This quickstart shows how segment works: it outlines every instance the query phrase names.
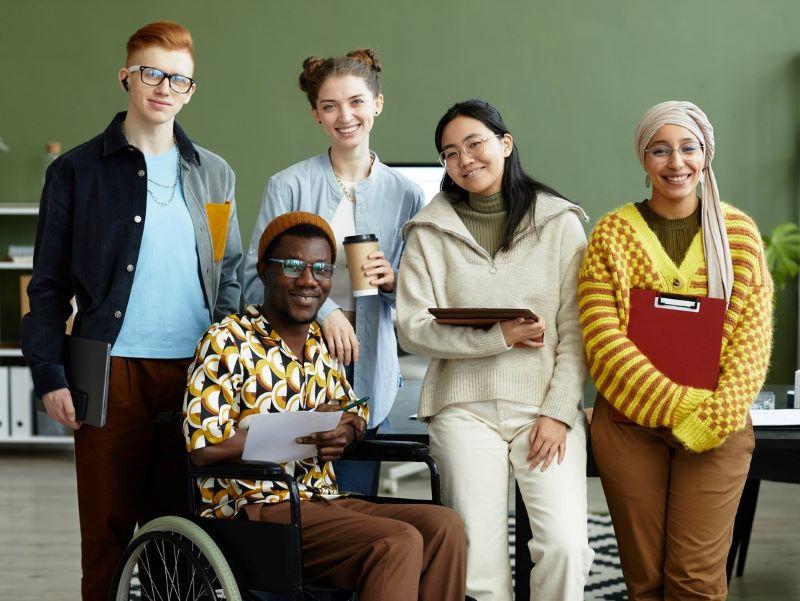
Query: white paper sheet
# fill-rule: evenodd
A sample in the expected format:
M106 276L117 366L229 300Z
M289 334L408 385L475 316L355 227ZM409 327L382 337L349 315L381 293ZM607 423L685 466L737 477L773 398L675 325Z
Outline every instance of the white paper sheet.
M776 409L772 410L750 410L753 426L796 426L800 425L800 409Z
M251 416L242 459L256 461L268 461L280 463L317 456L317 449L315 445L303 445L295 442L295 438L308 436L313 433L327 431L335 429L342 415L342 411L330 412L295 411L286 413L270 413Z

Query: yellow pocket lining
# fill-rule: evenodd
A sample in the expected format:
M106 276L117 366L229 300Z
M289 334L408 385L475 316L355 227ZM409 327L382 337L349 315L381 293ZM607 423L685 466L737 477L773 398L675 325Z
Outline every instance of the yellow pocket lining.
M227 200L223 203L206 203L205 205L209 226L213 251L214 262L219 262L223 257L225 252L230 216L232 205L231 200Z

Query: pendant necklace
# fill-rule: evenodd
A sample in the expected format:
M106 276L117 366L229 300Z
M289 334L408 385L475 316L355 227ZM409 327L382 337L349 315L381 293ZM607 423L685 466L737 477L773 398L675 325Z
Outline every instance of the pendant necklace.
M335 178L341 190L350 201L354 203L356 202L355 196L346 185L333 166L333 162L331 161L332 170ZM370 172L374 164L376 154L371 154L370 165ZM330 157L330 150L329 155Z
M149 185L147 188L147 192L151 199L157 204L161 206L167 206L173 202L181 174L180 157L180 152L178 152L176 175L175 181L170 185L161 184L155 181L148 176L147 181L155 186L164 190L170 190L170 197L166 200L160 200L150 187Z

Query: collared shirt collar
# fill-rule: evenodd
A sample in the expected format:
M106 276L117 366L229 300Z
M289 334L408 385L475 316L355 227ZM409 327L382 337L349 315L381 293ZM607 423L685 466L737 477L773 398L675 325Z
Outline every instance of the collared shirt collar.
M130 145L123 132L122 125L126 116L126 110L116 114L111 122L103 133L103 156L106 157ZM177 122L173 122L173 130L179 151L183 159L188 162L194 162L200 166L199 154L191 141Z
M292 359L299 360L288 345L268 320L266 316L262 311L260 305L255 305L249 304L245 306L245 313L251 321L251 323L258 323L258 330L264 333L265 337L274 342ZM307 333L306 342L310 339L315 339L321 346L322 338L321 329L317 321L313 320L309 325Z

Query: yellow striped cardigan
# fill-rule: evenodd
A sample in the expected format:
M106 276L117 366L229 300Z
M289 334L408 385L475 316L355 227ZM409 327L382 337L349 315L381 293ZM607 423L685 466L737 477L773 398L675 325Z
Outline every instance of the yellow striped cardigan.
M746 426L749 407L764 382L771 352L773 283L766 267L763 247L757 226L746 214L724 203L723 212L731 250L734 278L731 299L725 316L719 379L716 390L712 391L679 385L657 370L626 335L631 289L638 288L698 296L707 296L707 279L701 230L694 238L680 266L675 265L632 203L605 215L596 225L591 235L580 274L578 292L581 325L590 371L598 390L615 408L640 425L650 427L667 427L689 450L700 452L719 446L730 434Z

